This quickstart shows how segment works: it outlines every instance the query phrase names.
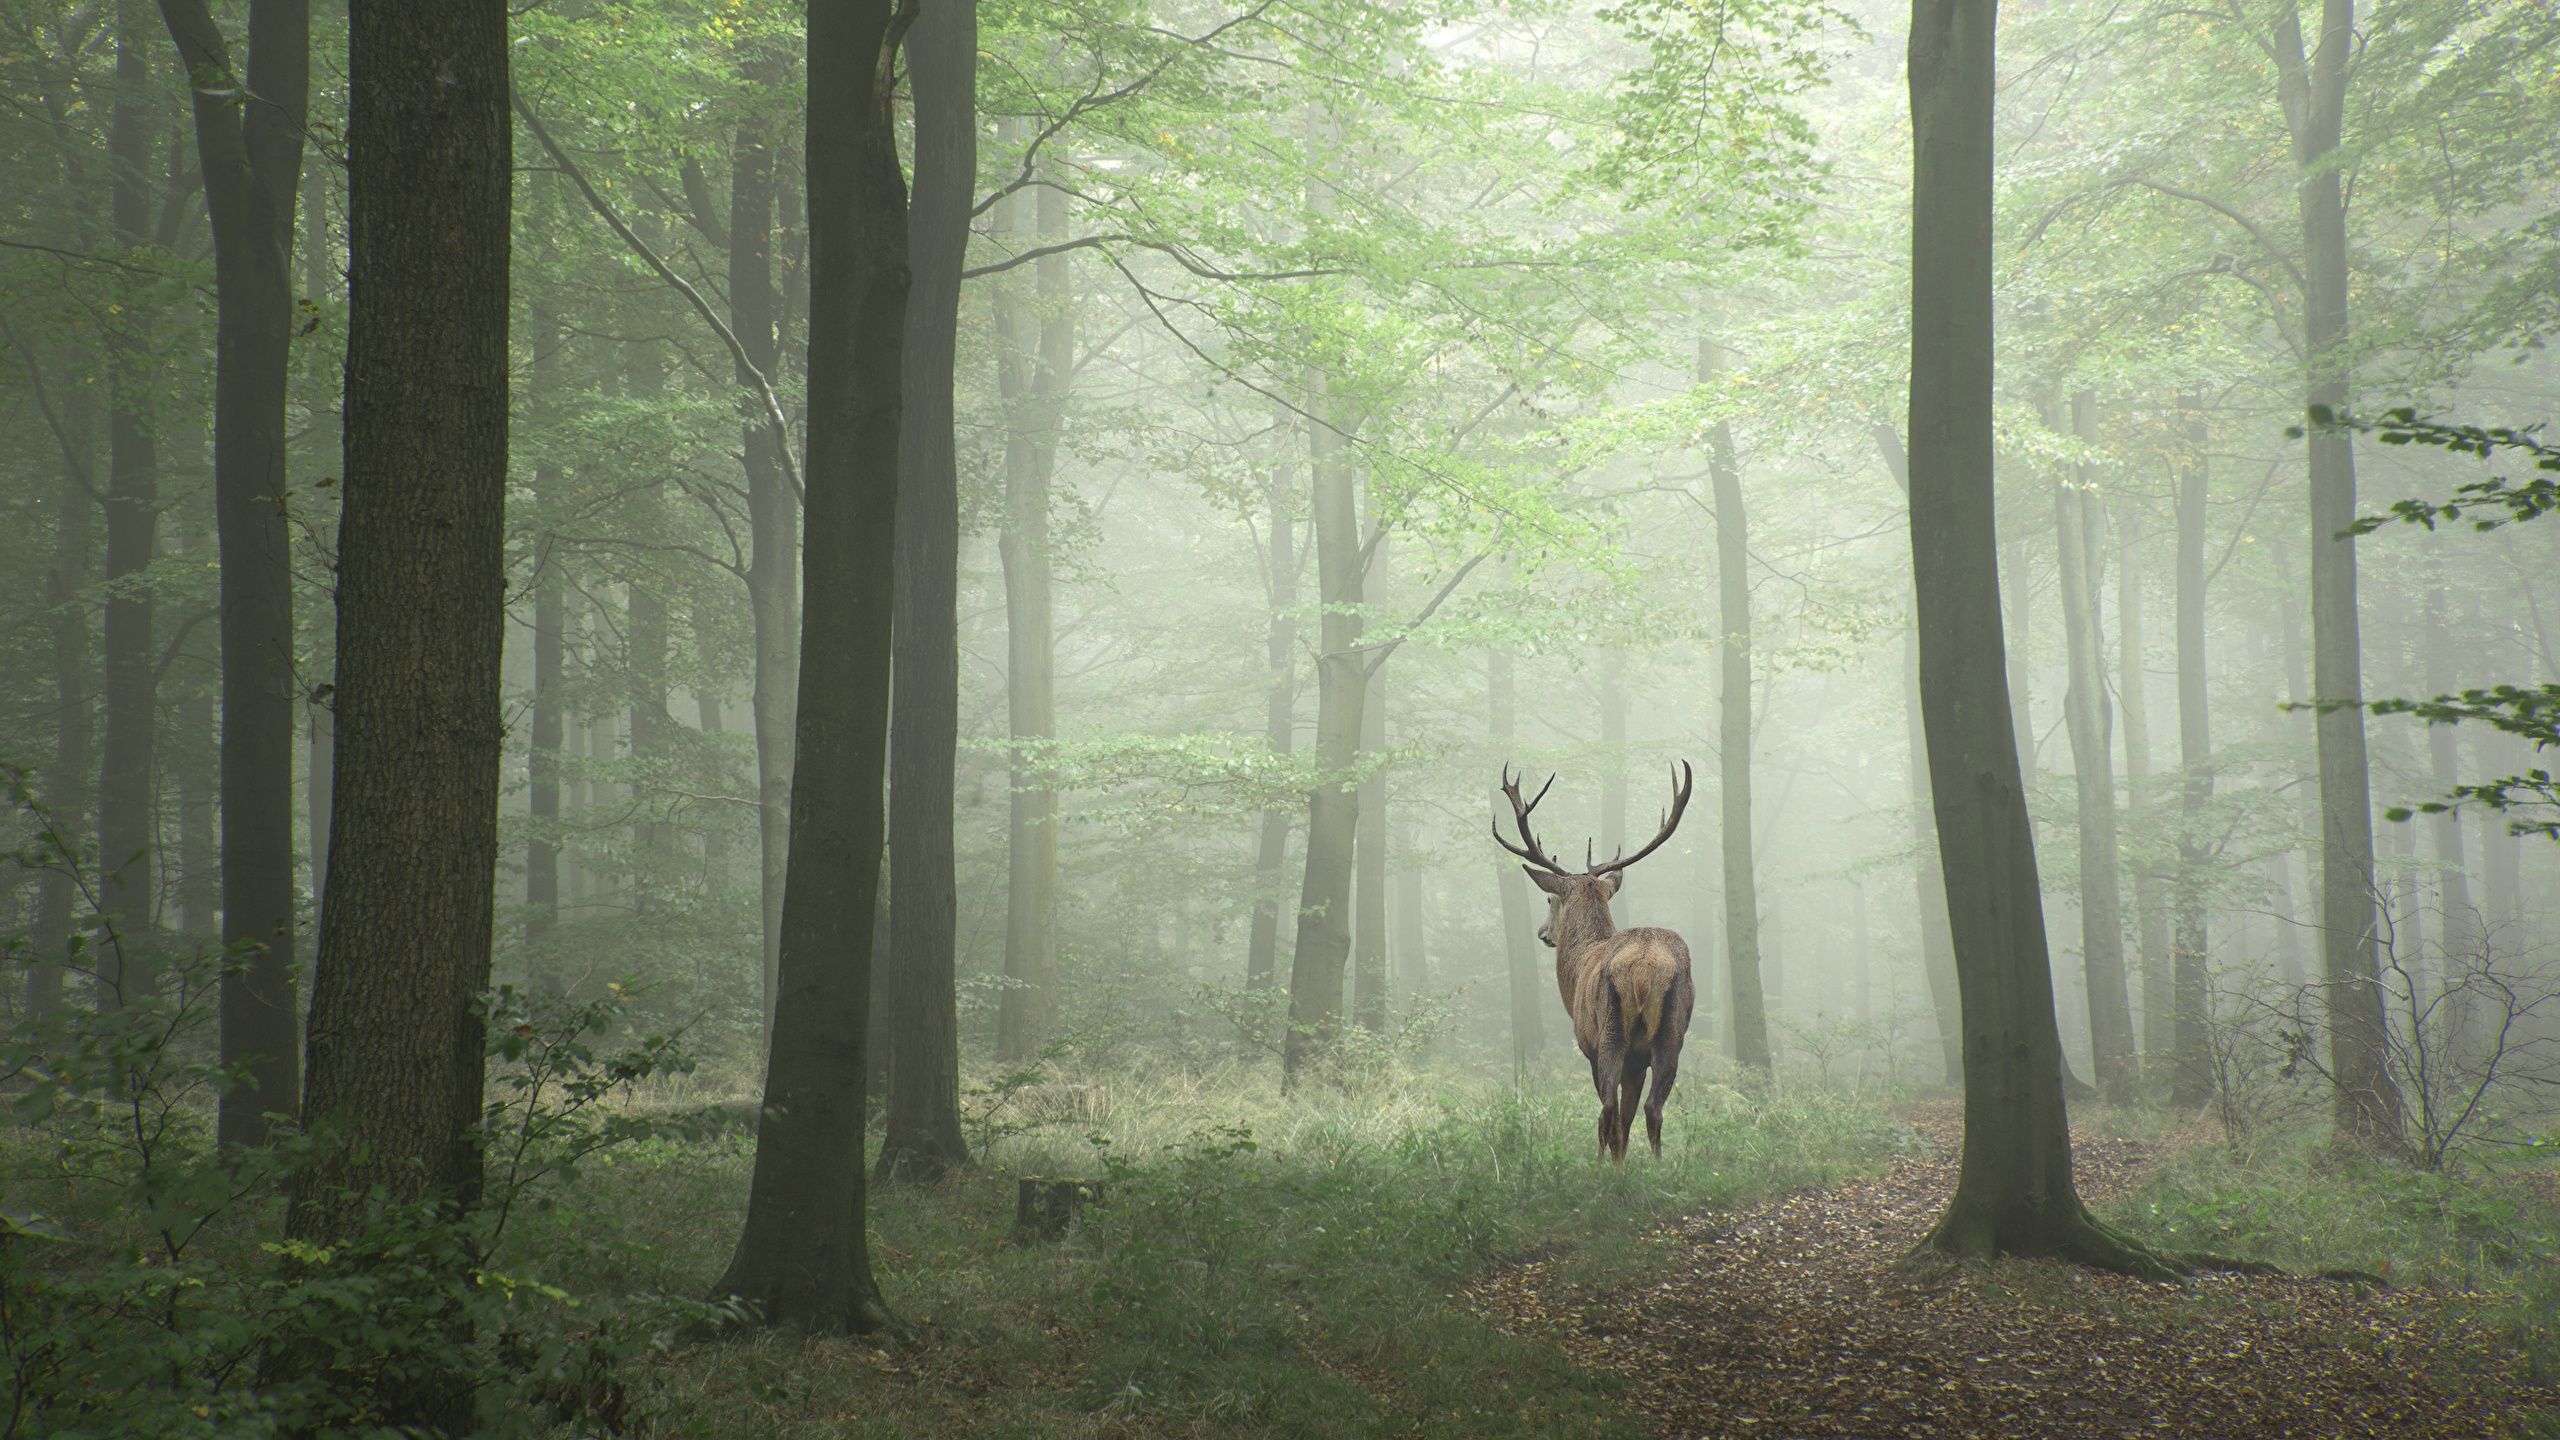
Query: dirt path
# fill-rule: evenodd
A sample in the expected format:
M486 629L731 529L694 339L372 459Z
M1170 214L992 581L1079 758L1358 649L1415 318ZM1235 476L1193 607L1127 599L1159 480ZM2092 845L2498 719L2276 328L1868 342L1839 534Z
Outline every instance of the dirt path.
M1894 1267L1933 1219L1955 1177L1949 1159L1908 1160L1870 1181L1792 1196L1740 1214L1698 1216L1675 1227L1667 1270L1655 1283L1609 1294L1579 1290L1548 1262L1525 1263L1470 1292L1475 1304L1515 1331L1545 1335L1580 1363L1627 1377L1632 1402L1662 1435L1685 1437L2018 1437L2145 1437L2468 1440L2521 1433L2521 1409L2552 1406L2553 1394L2488 1381L2501 1369L2494 1344L2450 1312L2442 1294L2303 1280L2206 1275L2181 1288L2029 1262L1918 1273ZM2074 1145L2082 1195L2094 1201L2122 1192L2147 1160L2145 1145L2081 1140ZM1913 1123L1950 1154L1952 1111L1917 1114Z

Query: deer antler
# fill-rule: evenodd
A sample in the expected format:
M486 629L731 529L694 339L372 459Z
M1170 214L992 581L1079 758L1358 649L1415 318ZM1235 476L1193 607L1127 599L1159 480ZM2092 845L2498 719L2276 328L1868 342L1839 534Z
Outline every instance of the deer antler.
M1586 872L1595 876L1624 870L1652 853L1668 840L1676 829L1691 795L1693 775L1687 761L1680 762L1680 772L1674 779L1673 801L1662 822L1657 836L1633 855L1614 859Z
M1559 876L1571 873L1548 856L1534 836L1529 824L1530 814L1552 786L1556 777L1552 774L1536 795L1524 802L1520 790L1520 782L1514 779L1507 764L1504 769L1502 789L1510 804L1525 848L1514 845L1502 836L1497 821L1491 827L1493 838L1508 851L1521 859Z

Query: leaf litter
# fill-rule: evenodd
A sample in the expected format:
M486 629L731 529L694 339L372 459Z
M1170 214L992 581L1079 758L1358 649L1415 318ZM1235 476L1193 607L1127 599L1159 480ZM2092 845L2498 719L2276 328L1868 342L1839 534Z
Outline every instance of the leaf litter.
M2182 1285L2148 1282L2041 1261L1903 1263L1952 1190L1961 1110L1952 1101L1916 1109L1911 1122L1934 1150L1866 1181L1793 1195L1737 1213L1697 1215L1667 1227L1655 1278L1626 1289L1583 1288L1558 1257L1531 1257L1467 1291L1467 1301L1511 1332L1547 1339L1580 1365L1620 1377L1637 1416L1662 1436L1832 1440L2030 1440L2174 1436L2232 1440L2490 1440L2560 1413L2560 1395L2524 1377L2497 1339L2461 1314L2469 1295L2292 1277L2204 1273ZM2145 1143L2074 1136L2075 1176L2092 1205L2124 1192L2154 1153Z

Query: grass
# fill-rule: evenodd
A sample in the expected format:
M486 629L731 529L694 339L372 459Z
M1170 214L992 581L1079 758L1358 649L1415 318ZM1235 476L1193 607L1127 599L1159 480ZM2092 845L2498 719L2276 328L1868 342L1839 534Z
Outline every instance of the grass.
M764 1436L1629 1435L1603 1380L1574 1371L1546 1347L1504 1335L1470 1313L1456 1293L1499 1263L1537 1251L1591 1285L1641 1274L1659 1226L1683 1214L1837 1180L1879 1163L1905 1142L1881 1108L1816 1095L1758 1100L1699 1076L1674 1102L1661 1161L1639 1152L1621 1172L1595 1163L1592 1101L1561 1079L1523 1091L1472 1081L1414 1078L1285 1100L1263 1075L1168 1072L1047 1087L1027 1108L1047 1123L1000 1141L978 1167L945 1185L876 1187L871 1218L882 1285L912 1336L874 1342L750 1335L673 1351L654 1373L667 1422L687 1432ZM657 1287L696 1293L712 1279L738 1229L749 1157L745 1138L626 1151L585 1176L586 1212L533 1217L518 1243L555 1257L593 1247L581 1287L600 1294ZM1063 1244L1018 1246L1009 1239L1016 1174L1103 1179L1109 1196ZM607 1234L635 1242L616 1255L594 1242Z

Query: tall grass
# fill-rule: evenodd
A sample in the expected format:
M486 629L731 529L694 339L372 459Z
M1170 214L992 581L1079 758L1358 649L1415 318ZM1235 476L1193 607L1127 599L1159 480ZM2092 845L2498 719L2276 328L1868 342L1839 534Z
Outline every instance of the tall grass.
M1529 1089L1410 1074L1286 1099L1261 1075L1171 1072L1079 1076L1008 1098L1037 1128L999 1140L974 1170L938 1187L888 1186L873 1191L873 1229L884 1289L913 1332L906 1342L811 1341L751 1335L680 1350L659 1369L669 1421L712 1434L1013 1435L1602 1435L1626 1433L1597 1381L1474 1317L1455 1293L1499 1263L1536 1250L1590 1284L1639 1274L1657 1253L1647 1235L1686 1213L1834 1180L1880 1162L1905 1141L1882 1109L1817 1095L1761 1100L1701 1076L1674 1100L1660 1161L1639 1151L1622 1171L1596 1162L1595 1102L1566 1082ZM526 1232L524 1244L579 1244L575 1232L607 1228L640 1245L591 1278L598 1291L706 1286L735 1234L749 1156L743 1138L629 1151L591 1177L601 1210ZM1061 1244L1012 1242L1014 1178L1027 1173L1101 1180L1105 1198Z

